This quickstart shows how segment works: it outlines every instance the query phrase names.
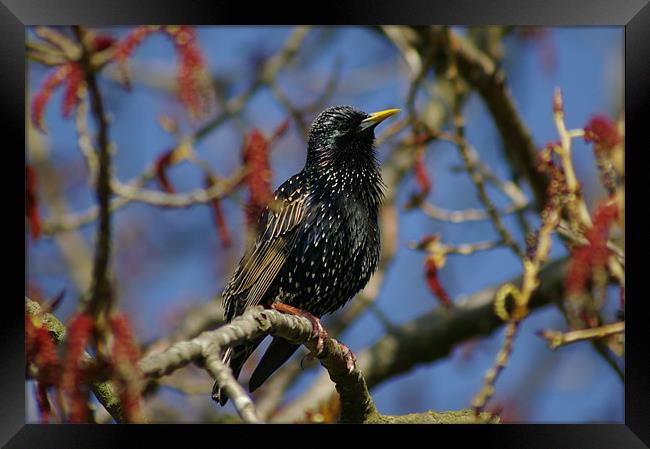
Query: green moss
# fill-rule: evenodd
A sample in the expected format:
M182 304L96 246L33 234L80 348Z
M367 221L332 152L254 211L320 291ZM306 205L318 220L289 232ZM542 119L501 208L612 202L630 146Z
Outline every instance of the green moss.
M66 329L64 325L53 315L49 313L43 313L39 303L26 297L25 300L26 306L26 310L29 314L39 318L45 326L52 334L56 343L60 343L65 339Z
M499 423L498 417L491 417L491 415L486 413L482 413L477 421L472 410L461 410L459 411L453 411L439 412L429 411L422 413L418 413L396 416L376 414L371 415L363 422L369 424L463 424L486 423Z

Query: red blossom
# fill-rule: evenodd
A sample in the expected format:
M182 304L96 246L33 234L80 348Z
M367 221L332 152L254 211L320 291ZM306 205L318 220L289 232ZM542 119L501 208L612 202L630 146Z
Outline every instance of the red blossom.
M70 71L66 78L66 82L63 101L63 115L66 119L70 116L78 104L79 100L78 93L79 88L84 78L84 74L81 66L77 63L70 63Z
M122 39L117 43L114 55L114 60L120 64L125 63L135 50L147 36L159 30L159 27L153 26L141 26L132 30Z
M249 192L249 197L247 205L247 221L250 226L255 225L261 212L269 203L273 195L271 187L271 182L272 174L269 161L269 153L270 141L257 129L251 130L246 139L243 150L243 160L247 168L247 172L244 181L248 188Z
M410 209L421 204L423 200L427 197L431 190L431 181L425 165L425 152L421 149L415 153L414 168L413 166L415 180L420 190L412 193L406 205L405 204L406 209Z
M30 235L35 240L39 238L41 231L41 220L38 207L37 186L37 179L35 170L30 165L26 165L26 214L28 219Z
M68 62L52 70L44 80L39 90L33 98L31 116L33 124L41 131L45 131L44 122L44 111L46 106L50 99L52 94L56 88L64 84L66 85L63 104L63 114L65 118L71 114L78 102L77 92L83 80L83 71L78 62Z
M601 181L610 196L615 194L617 187L617 175L615 170L609 157L611 152L623 139L616 128L615 124L607 117L600 115L596 115L591 118L584 130L585 131L584 138L586 142L594 142L593 151L598 167Z
M566 280L566 287L569 294L576 294L584 291L588 280L592 272L597 268L606 266L609 253L607 246L607 240L610 226L618 217L618 206L613 202L607 202L599 205L594 214L592 227L587 231L586 236L588 243L576 249L573 253L570 268Z
M113 347L113 356L116 361L126 361L135 366L140 358L140 351L136 343L128 318L124 313L120 313L111 318L111 327L115 340Z
M197 41L196 30L188 26L145 26L136 28L129 33L117 44L114 59L121 67L124 74L126 74L128 59L145 38L155 32L161 31L172 39L178 58L177 81L179 98L186 108L194 115L199 116L208 111L213 102L213 92L211 82L206 63ZM128 87L128 77L124 76L125 82Z
M81 360L94 328L94 320L89 314L81 313L73 317L68 328L68 334L66 344L66 357L64 362L63 373L61 381L61 387L66 396L69 409L69 414L68 418L70 422L78 423L87 421L89 416L88 399L88 390L85 385L85 371L81 365Z
M590 266L591 262L591 249L589 245L584 246L579 248L573 253L569 272L566 279L566 287L569 294L579 293L585 290L586 283L591 272Z
M587 234L587 238L593 245L595 242L606 243L607 234L611 225L618 217L619 213L617 204L614 202L606 202L605 204L600 204L594 214L593 225L591 229Z
M207 73L207 67L197 42L196 29L186 26L182 26L174 29L167 28L167 32L173 39L176 50L179 60L179 65L177 74L178 90L181 102L194 114L200 114L204 106L210 106L204 101L208 98L205 94L209 95L210 83Z
M415 164L414 168L415 176L416 181L420 188L420 193L421 197L425 197L429 193L431 189L431 183L426 167L424 159L424 152L418 152L417 156L415 160Z
M232 240L229 229L222 210L221 206L221 202L219 198L215 198L211 201L211 205L214 215L215 222L220 240L221 240L223 247L228 247L232 245ZM205 182L205 186L208 188L212 187L214 184L212 177L206 174Z
M560 145L560 142L548 142L537 156L537 163L536 167L538 171L548 174L550 178L547 188L547 194L548 200L542 213L542 215L548 214L551 210L559 208L565 201L569 192L564 171L562 165L555 162L553 157L554 155L554 147Z
M604 147L609 150L613 148L621 141L621 137L614 123L608 117L601 115L594 115L584 129L585 131L584 138L586 142L593 142Z
M38 369L37 380L46 385L54 385L58 384L60 368L59 359L55 344L48 329L43 326L35 326L32 316L26 315L25 327L26 329L26 358L28 362L33 364Z
M157 179L161 186L164 191L168 193L176 193L172 185L167 176L166 172L167 168L171 165L174 160L174 156L175 148L172 148L164 153L156 159L155 166L155 172Z
M122 406L126 417L129 422L134 422L141 421L140 402L140 383L141 373L138 367L138 361L140 357L140 352L134 336L127 316L122 313L111 318L110 323L114 338L112 352L114 369L120 389L120 397Z
M113 58L118 65L121 73L122 82L126 88L130 88L128 65L128 60L136 49L146 37L155 32L160 30L160 27L156 26L141 26L132 30L128 33L119 41L115 45L115 50Z
M439 279L438 274L438 267L435 260L431 257L428 257L425 262L425 277L428 285L430 289L441 303L445 306L448 307L452 305L452 301L445 290L442 286Z

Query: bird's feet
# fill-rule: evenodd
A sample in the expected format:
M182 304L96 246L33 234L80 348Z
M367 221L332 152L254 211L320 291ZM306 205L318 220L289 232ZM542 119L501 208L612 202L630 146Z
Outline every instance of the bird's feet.
M356 357L354 353L344 344L340 342L338 342L340 346L341 346L343 350L346 363L346 366L348 370L348 373L352 373L355 368L356 361Z
M316 348L316 356L318 356L322 353L324 346L324 339L329 336L323 327L319 319L310 313L300 309L278 302L272 304L272 308L280 312L303 317L307 319L312 323L313 333L313 338L317 339Z

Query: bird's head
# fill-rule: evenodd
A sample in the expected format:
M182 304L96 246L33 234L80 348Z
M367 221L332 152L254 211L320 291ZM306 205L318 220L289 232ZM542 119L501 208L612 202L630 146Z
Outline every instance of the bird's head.
M332 164L349 162L355 160L362 160L373 157L374 130L377 125L387 118L397 113L400 109L389 109L369 114L350 106L335 106L327 109L320 113L311 126L308 143L308 165L326 166Z

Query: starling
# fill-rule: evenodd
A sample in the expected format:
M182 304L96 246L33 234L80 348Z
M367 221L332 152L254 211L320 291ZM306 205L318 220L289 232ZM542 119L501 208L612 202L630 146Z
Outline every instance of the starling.
M302 171L290 178L279 187L274 198L260 217L260 226L255 242L246 252L223 293L226 322L230 321L250 307L260 304L287 312L300 314L310 319L319 333L319 343L324 332L317 319L340 308L365 286L376 267L380 250L380 233L378 223L378 209L383 196L383 185L374 149L374 128L383 120L397 113L399 109L391 109L369 114L349 106L337 106L326 109L315 120L310 129L306 162ZM300 347L281 338L275 337L250 378L249 391L254 391ZM224 363L229 364L236 379L244 363L265 337L241 346L227 349L223 356ZM223 406L228 398L216 383L212 397Z

